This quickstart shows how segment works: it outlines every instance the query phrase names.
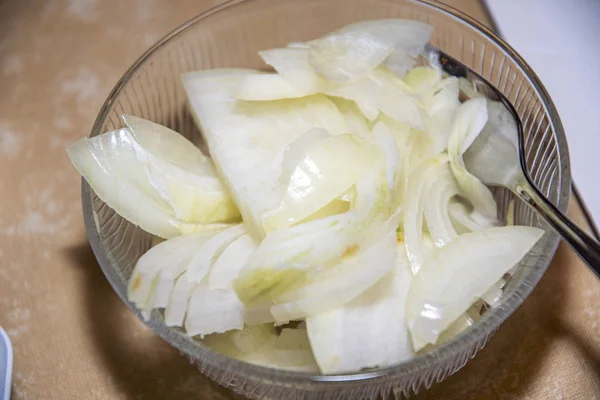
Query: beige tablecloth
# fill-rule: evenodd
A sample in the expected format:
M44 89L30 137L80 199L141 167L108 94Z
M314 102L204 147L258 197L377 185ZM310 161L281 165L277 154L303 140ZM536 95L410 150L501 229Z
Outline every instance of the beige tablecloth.
M144 49L185 20L220 1L216 0L105 0L0 0L0 322L13 340L15 355L13 399L232 399L232 393L211 383L174 350L144 327L113 293L96 263L88 245L81 216L79 177L65 156L64 147L77 138L88 134L100 106L114 83ZM423 399L600 399L600 281L563 245L545 277L525 304L504 324L489 345L459 373L416 398ZM481 20L489 22L480 3L475 0L446 1ZM580 223L584 223L579 205L572 202L571 215Z

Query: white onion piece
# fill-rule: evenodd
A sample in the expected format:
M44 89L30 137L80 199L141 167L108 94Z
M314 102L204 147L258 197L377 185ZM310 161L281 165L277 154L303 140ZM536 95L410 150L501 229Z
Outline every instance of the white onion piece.
M364 245L376 240L384 224L394 225L392 229L397 227L398 219L388 207L389 197L383 160L374 165L373 170L357 182L353 208L348 212L301 224L270 233L260 245L256 252L248 259L248 264L234 283L237 293L246 304L270 300L303 284L308 271L318 268L335 265L349 248L354 248L357 243Z
M487 107L485 98L478 98L469 100L460 106L455 117L448 147L448 152L450 159L452 170L462 191L464 196L471 202L476 210L482 213L485 217L493 219L497 217L497 205L489 189L478 179L466 170L462 156L482 130L488 119Z
M418 21L401 19L382 19L384 20L363 21L346 26L336 32L336 34L346 34L358 32L375 37L382 41L388 41L393 44L394 48L392 53L385 62L385 65L400 77L413 67L417 56L422 54L426 43L428 42L433 28L429 25Z
M305 158L308 151L319 142L332 136L331 134L324 129L320 128L311 128L298 137L288 145L285 149L282 162L280 182L287 186L297 165Z
M67 153L71 161L80 174L85 178L98 197L125 219L152 234L164 238L170 238L182 234L178 228L183 222L173 217L173 209L155 193L145 188L141 188L134 182L146 182L145 177L130 179L124 176L111 165L111 159L126 161L103 146L98 149L97 144L102 140L107 140L112 135L116 136L126 129L95 137L93 142L86 138L81 139L67 147ZM141 170L137 169L124 168L132 173Z
M390 206L397 207L400 203L400 195L403 184L402 179L403 175L402 166L402 158L397 140L392 134L390 128L385 124L381 122L377 122L373 128L372 133L372 140L383 149L385 153L386 167L386 179L391 202Z
M390 366L412 357L412 351L404 316L404 311L412 275L404 246L400 245L396 247L397 254L395 267L376 283L355 299L341 307L306 318L307 329L313 352L322 373L331 374L354 372L365 368Z
M407 308L407 321L412 336L430 344L435 344L440 334L457 318L462 314L509 270L522 259L541 237L545 231L536 228L519 226L494 228L462 235L447 245L436 250L423 265L412 281Z
M187 314L185 320L184 327L188 335L193 336L199 335L202 336L214 333L220 333L236 329L242 329L244 325L244 306L240 301L232 288L224 289L210 289L207 278L196 286L189 300Z
M361 112L354 101L349 100L337 97L331 97L332 102L335 104L343 116L346 124L346 132L349 133L363 135L368 135L371 133L365 117Z
M497 220L487 219L474 210L470 210L466 205L459 201L454 200L449 203L449 214L453 223L453 225L459 234L479 231L497 226L498 222Z
M412 90L424 97L433 94L432 92L437 84L439 83L442 77L441 70L437 68L421 66L419 66L412 69L405 74L402 79Z
M309 49L283 48L264 51L259 53L265 62L270 65L292 85L314 93L321 93L354 101L363 114L371 121L376 119L380 111L400 122L405 122L415 127L421 127L423 123L421 111L412 96L410 88L393 74L380 68L372 71L364 77L348 84L337 84L326 80L318 75L309 64Z
M365 77L347 85L341 85L335 88L328 89L325 93L331 96L336 96L355 101L357 105L366 118L372 121L378 117L380 111L384 113L395 120L408 123L411 127L420 128L423 124L423 118L422 113L411 93L410 88L391 73L382 69L376 69Z
M426 110L429 116L425 125L425 129L428 135L432 140L431 154L435 156L447 149L453 125L457 110L460 105L458 97L459 93L458 84L458 80L454 77L447 77L436 84L432 89L430 93L430 99L426 100Z
M197 285L195 282L191 282L188 277L186 270L177 280L171 292L169 300L165 310L165 325L172 326L183 327L189 299L193 293L194 290Z
M234 283L235 290L245 304L252 304L271 299L284 292L304 283L307 270L320 265L329 265L342 257L346 249L354 244L353 235L349 235L354 219L351 211L347 213L332 216L302 224L270 233L260 245L257 250L249 259L246 268L242 271Z
M428 230L436 246L441 247L447 244L458 236L450 218L448 206L451 199L460 194L460 190L453 175L448 162L444 162L433 167L430 173L430 179L428 183L427 193L423 201L424 205L423 208Z
M218 232L230 228L234 226L239 225L239 223L221 223L203 224L180 222L179 223L172 225L177 227L181 235L187 235L196 233L207 232Z
M239 219L239 213L228 192L220 181L217 175L211 160L202 154L200 150L181 135L163 126L144 119L128 115L122 115L122 119L130 129L133 137L128 140L136 154L136 160L143 164L147 180L154 190L173 208L175 217L183 221L199 223L209 223ZM128 174L138 168L134 163L120 169L121 173ZM143 179L134 177L136 184L144 183ZM123 160L123 155L119 155L119 160Z
M396 237L395 231L386 233L368 248L332 267L323 271L326 279L322 279L318 273L313 276L312 283L280 297L285 303L275 305L271 307L271 312L276 321L290 321L311 316L342 306L359 296L395 267L396 255Z
M310 49L309 54L309 62L316 72L328 80L334 82L350 82L362 77L377 68L393 51L394 46L391 41L378 38L365 32L355 31L342 34L334 33L307 43Z
M245 266L248 259L256 250L257 246L254 240L248 233L240 237L227 246L216 260L210 272L209 279L209 285L210 289L225 289L230 288L234 279L237 278L239 271Z
M231 340L238 349L244 353L254 352L258 350L269 341L276 337L276 333L273 325L269 324L264 324L262 325L248 326L238 331L232 331L230 335Z
M290 226L306 218L324 207L332 201L345 193L371 168L380 152L377 148L358 135L342 134L318 140L304 152L292 173L282 202L277 209L264 214L262 218L266 233Z
M265 101L303 97L312 94L312 92L298 88L292 85L285 79L281 75L270 73L268 74L257 74L249 75L242 79L235 93L236 98L243 100L260 101Z
M216 260L230 244L236 240L241 236L247 233L245 224L238 224L215 235L200 247L196 249L196 253L190 261L188 269L188 279L199 284L209 272Z
M318 372L318 368L313 357L305 329L283 329L280 335L276 334L272 324L268 325L246 326L241 330L218 335L211 335L204 338L203 343L209 347L228 356L257 365L294 371L311 372Z
M141 147L158 158L201 176L218 178L211 160L203 154L196 146L183 136L176 132L164 126L132 115L122 114L121 118L126 125L130 130Z
M423 245L423 236L424 200L428 195L427 190L429 189L431 170L435 169L436 165L447 163L447 157L443 155L435 159L428 160L425 164L410 174L406 192L404 199L404 234L406 250L410 261L413 274L417 273L423 264L425 260Z
M339 85L328 81L317 73L309 63L310 48L294 48L278 48L261 51L258 52L264 62L272 67L289 83L300 90L304 90L311 93L316 93L323 92Z
M209 239L214 234L202 232L197 234L181 236L176 237L161 243L147 251L137 262L128 284L128 299L139 307L146 310L165 306L176 278L186 269L191 259L199 247Z
M296 138L311 128L320 127L333 134L344 133L345 125L343 118L335 105L324 96L318 95L268 102L250 102L236 100L235 93L242 80L258 73L251 70L208 70L184 74L182 78L192 112L205 138L218 171L233 197L251 234L259 241L264 235L261 217L265 212L276 209L281 200L282 189L278 179L281 173L281 162L285 148Z

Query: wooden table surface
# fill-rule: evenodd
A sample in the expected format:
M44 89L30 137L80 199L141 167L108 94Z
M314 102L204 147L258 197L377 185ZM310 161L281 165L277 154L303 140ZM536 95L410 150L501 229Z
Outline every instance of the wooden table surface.
M81 216L79 177L65 156L64 147L77 138L88 135L99 107L118 78L143 50L179 24L220 1L216 0L126 0L120 1L78 0L0 0L0 206L0 322L13 340L15 355L13 398L17 400L46 399L234 399L234 394L209 382L176 351L153 334L122 304L103 276L89 248ZM600 285L597 278L562 244L548 272L528 300L501 328L485 349L461 371L416 399L600 399ZM485 23L490 21L478 0L449 0L445 1ZM570 214L579 224L585 224L579 203L571 202Z

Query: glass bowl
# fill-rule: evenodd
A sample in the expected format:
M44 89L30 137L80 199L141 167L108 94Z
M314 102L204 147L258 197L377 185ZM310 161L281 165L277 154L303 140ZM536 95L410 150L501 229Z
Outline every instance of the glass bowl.
M431 1L365 0L234 0L217 7L187 22L166 36L139 58L122 77L105 102L93 127L91 137L121 127L121 113L132 114L170 127L202 147L201 137L185 105L185 98L179 77L182 72L222 67L266 68L257 54L259 50L283 46L290 42L312 39L355 21L383 18L405 18L427 22L435 28L431 40L432 44L472 68L499 88L513 102L523 121L529 170L537 185L563 212L567 210L571 185L568 150L562 126L554 106L539 80L527 64L510 46L473 19L447 6ZM540 226L547 232L539 243L513 271L499 305L482 313L479 322L453 340L407 362L391 367L344 375L315 375L264 368L228 358L211 350L178 329L165 327L160 311L154 311L147 325L194 363L205 374L220 384L251 398L287 399L368 399L401 397L431 386L457 371L483 347L504 320L514 312L532 290L546 269L558 245L558 237L523 204L517 201L514 208L515 224ZM151 236L123 219L102 202L84 181L82 191L84 217L90 243L101 267L114 289L126 304L139 315L126 296L126 283L138 258L151 246ZM495 190L500 215L505 218L512 195L504 190Z

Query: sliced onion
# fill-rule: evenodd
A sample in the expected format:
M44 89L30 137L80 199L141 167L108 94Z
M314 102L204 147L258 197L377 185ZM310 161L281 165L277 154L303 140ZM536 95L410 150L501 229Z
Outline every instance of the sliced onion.
M466 205L459 201L454 200L449 203L449 214L454 226L458 233L474 232L479 231L497 226L497 220L493 219L489 219L482 216L474 210L470 210Z
M353 32L359 32L370 35L384 41L388 41L394 44L394 49L392 53L385 62L386 66L396 73L400 78L410 69L414 66L416 58L423 53L425 44L428 42L433 28L429 25L418 21L399 19L384 19L382 20L364 21L349 25L337 31L338 34L347 34Z
M397 364L413 355L404 316L404 309L412 276L404 245L396 246L397 255L395 267L376 283L359 296L342 307L320 313L306 319L308 334L315 357L322 373L331 374L354 372L364 368L383 367Z
M133 182L111 169L109 155L99 154L92 148L93 144L86 137L72 144L67 149L67 153L71 161L80 174L84 177L96 194L101 199L125 219L154 235L164 238L170 238L181 234L176 225L180 222L174 220L172 209L156 195L148 194L153 193L141 189ZM117 135L119 131L115 131L110 133Z
M397 227L398 219L395 215L388 217L392 212L388 207L389 197L383 160L377 162L372 171L357 182L353 208L348 212L305 223L270 233L260 245L234 283L237 293L245 304L251 304L271 301L281 294L292 290L305 283L306 273L312 270L337 264L345 252L359 243L366 245L377 239L380 231L385 224L394 225L390 230Z
M355 102L345 99L337 97L331 97L331 99L343 115L346 125L346 132L349 133L363 135L371 134L366 119L357 106Z
M198 335L202 336L214 333L219 333L237 329L242 329L244 325L244 305L240 301L232 288L224 289L210 289L207 279L198 284L195 288L189 300L187 313L184 325L187 335L194 336Z
M541 237L545 231L533 227L514 226L510 227L491 228L483 231L464 234L433 253L415 276L411 285L407 307L407 321L412 336L430 344L435 344L441 332L446 329L495 283L509 270L522 259Z
M208 240L214 234L202 232L197 234L176 237L161 243L147 251L137 262L128 285L128 298L139 307L146 310L166 306L170 293L176 279L187 267L191 259L199 247Z
M448 162L444 162L435 166L430 173L430 180L428 184L427 194L424 198L424 213L428 230L436 246L441 247L449 243L458 236L450 218L449 211L449 204L452 198L460 194L460 190L453 175Z
M354 101L363 114L371 121L376 119L380 111L398 121L407 123L415 127L422 127L422 113L412 97L410 88L390 72L380 68L372 71L366 76L348 84L337 84L326 80L318 75L309 64L309 49L283 48L260 52L261 57L288 81L292 85L298 88L302 88L312 93L321 93Z
M316 72L328 80L334 82L346 82L353 81L366 75L383 63L393 50L394 46L391 41L381 39L366 32L355 31L341 34L334 33L307 43L310 49L309 56L309 62Z
M424 203L423 198L428 194L424 191L428 188L428 173L431 162L425 166L415 171L409 176L407 188L404 200L404 234L406 250L410 261L413 274L417 273L425 260L422 239L424 208Z
M188 277L187 271L185 271L177 280L171 292L167 306L165 309L165 324L168 326L174 326L183 327L183 325L188 306L188 302L197 284L191 281Z
M231 287L233 281L237 277L240 270L245 266L248 259L257 249L257 245L249 233L241 236L226 247L221 254L216 260L210 272L209 279L209 285L210 289L226 289Z
M320 278L318 272L312 279L313 283L280 297L285 303L275 305L271 307L271 312L276 321L290 321L315 315L341 306L356 298L394 268L396 257L396 238L395 231L386 234L368 248L361 251L355 256L351 257L329 270L325 270L327 279Z
M282 202L278 208L267 213L262 217L266 232L281 229L292 225L306 218L324 207L333 200L346 192L371 168L379 154L379 150L365 139L357 135L344 134L318 140L306 150L292 172L287 189Z
M275 332L272 325L259 325L255 326L245 327L241 330L219 335L209 335L202 340L204 344L226 355L257 365L294 371L309 372L318 372L318 368L313 358L305 329L283 329L279 337Z
M260 101L267 101L303 97L314 93L298 88L292 85L285 79L281 75L270 73L268 74L257 74L249 75L242 79L235 93L236 98L243 100Z
M182 79L192 111L203 133L218 171L232 195L251 234L259 241L264 235L261 216L266 212L277 208L281 200L281 186L278 179L281 173L281 162L285 148L296 138L311 128L320 127L333 134L343 133L345 129L344 119L333 103L324 96L319 95L269 102L249 102L236 100L235 93L242 80L258 73L251 70L210 70L184 74Z
M462 191L464 196L472 203L476 210L482 213L485 217L495 219L497 214L497 205L489 189L478 179L467 171L462 156L482 130L486 123L488 118L487 107L485 98L479 98L466 101L459 108L453 124L452 132L448 146L448 152L450 159L452 170Z
M247 233L246 224L238 224L215 235L200 247L197 248L194 256L190 261L188 269L188 277L192 282L200 283L209 272L217 259L229 245L243 235Z

